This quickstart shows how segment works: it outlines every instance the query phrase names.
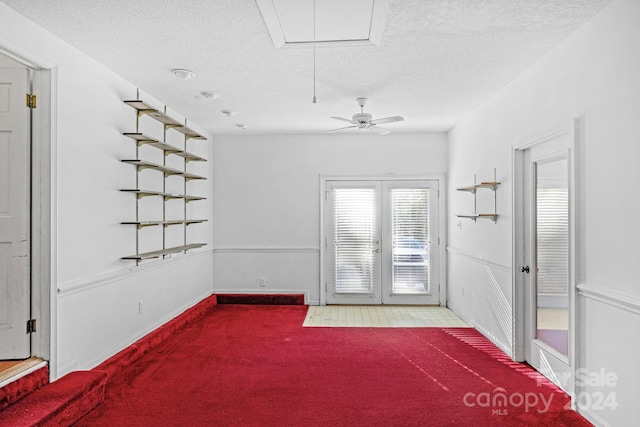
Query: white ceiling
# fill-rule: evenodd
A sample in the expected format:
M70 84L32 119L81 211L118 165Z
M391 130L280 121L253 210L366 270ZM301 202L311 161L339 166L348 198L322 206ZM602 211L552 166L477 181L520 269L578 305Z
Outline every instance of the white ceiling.
M612 0L389 0L385 26L379 46L316 48L317 104L313 104L313 49L276 49L255 0L1 0L6 4L113 70L213 134L257 134L320 133L343 125L329 116L349 117L360 110L354 98L369 97L365 110L375 118L402 115L406 121L387 125L393 132L447 131L464 116L487 100ZM170 72L174 67L194 70L198 77L190 80L177 80ZM214 101L196 96L202 91L220 92L222 96ZM219 112L223 109L239 111L235 117L227 117ZM244 123L249 127L242 131L234 123Z

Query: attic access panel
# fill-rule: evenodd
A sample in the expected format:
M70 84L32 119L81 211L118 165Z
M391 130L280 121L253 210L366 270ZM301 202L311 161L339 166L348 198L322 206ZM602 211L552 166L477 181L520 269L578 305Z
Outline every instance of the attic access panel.
M315 41L317 46L329 46L380 45L388 4L388 0L315 0ZM314 0L256 0L260 9L276 49L283 47L312 47L314 43Z

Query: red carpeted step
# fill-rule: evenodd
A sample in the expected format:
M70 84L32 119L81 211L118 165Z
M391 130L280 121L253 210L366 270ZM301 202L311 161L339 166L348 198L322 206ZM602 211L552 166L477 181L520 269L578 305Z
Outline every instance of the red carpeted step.
M48 366L45 365L31 373L20 378L0 388L0 411L1 411L22 398L46 385L49 381L49 373Z
M264 305L304 305L304 295L300 294L219 294L217 297L217 304L241 304Z
M20 400L0 413L0 426L24 427L29 426L69 426L93 409L104 400L107 376L106 372L90 371L75 371L54 382L43 387Z

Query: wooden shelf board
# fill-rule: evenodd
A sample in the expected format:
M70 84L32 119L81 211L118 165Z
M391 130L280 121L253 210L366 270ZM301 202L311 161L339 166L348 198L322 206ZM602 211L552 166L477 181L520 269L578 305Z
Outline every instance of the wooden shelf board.
M123 159L122 162L136 166L138 170L149 169L155 170L163 172L165 176L169 176L174 175L181 176L188 180L199 179L203 180L207 178L198 175L187 172L181 171L177 169L171 168L146 161L137 159Z
M199 248L206 245L206 243L195 243L191 244L169 248L167 248L160 250L137 254L124 257L122 259L136 260L139 261L150 259L158 258L166 255L174 253L185 252L189 250Z
M457 192L458 191L475 192L476 190L476 186L471 186L469 187L465 187L457 188Z
M149 196L162 196L165 200L174 199L185 199L188 197L195 197L193 196L187 196L179 194L161 192L157 191L144 190L136 189L121 189L120 191L136 194L138 198Z
M146 114L163 124L167 127L175 130L185 135L187 138L192 139L206 140L206 138L194 130L177 120L147 103L141 100L125 100L124 103L137 110L139 115Z

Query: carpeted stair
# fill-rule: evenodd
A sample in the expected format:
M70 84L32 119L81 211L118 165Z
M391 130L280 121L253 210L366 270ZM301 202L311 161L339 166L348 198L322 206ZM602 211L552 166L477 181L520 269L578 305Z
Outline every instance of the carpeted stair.
M68 426L74 423L104 400L107 373L98 371L76 371L69 374L52 383L46 385L29 394L0 412L0 426L24 427L29 426Z

